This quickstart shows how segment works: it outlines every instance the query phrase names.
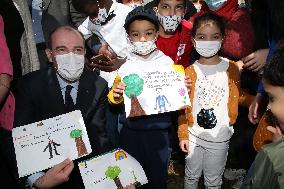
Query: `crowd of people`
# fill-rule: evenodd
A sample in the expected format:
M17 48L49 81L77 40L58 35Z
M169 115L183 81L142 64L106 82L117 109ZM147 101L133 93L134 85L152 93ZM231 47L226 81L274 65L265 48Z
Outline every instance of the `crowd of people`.
M232 188L284 188L284 164L281 158L283 153L284 125L284 63L284 26L281 22L284 17L284 2L273 0L155 0L150 1L80 0L1 0L0 6L0 168L1 188L58 188L79 189L84 187L77 163L117 148L122 148L139 162L143 168L148 180L148 184L138 187L148 189L166 189L168 169L171 160L178 160L185 165L184 189L197 189L202 175L205 188L221 188L224 177L229 179L233 176L238 180ZM19 179L11 129L64 114L79 109L82 114L92 149L92 154L73 161L68 159L49 169ZM143 116L134 118L126 117L123 96L127 86L121 79L120 73L134 67L136 63L145 67L169 65L181 65L185 71L184 84L188 91L191 105L176 111ZM123 189L133 189L137 187L131 184Z

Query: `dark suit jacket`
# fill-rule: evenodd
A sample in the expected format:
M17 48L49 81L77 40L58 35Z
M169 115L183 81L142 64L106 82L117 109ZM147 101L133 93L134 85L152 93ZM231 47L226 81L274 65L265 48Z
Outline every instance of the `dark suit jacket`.
M74 9L72 4L72 0L43 0L43 4L42 25L43 31L45 38L45 40L49 39L49 37L50 33L58 27L68 25L77 27L86 19L85 15L78 12Z
M64 110L64 102L62 94L56 74L52 67L48 67L47 69L36 71L25 75L22 80L18 83L15 94L16 98L15 127L31 123L66 113ZM79 83L77 96L76 109L80 109L83 116L93 153L87 157L84 157L84 159L92 157L110 150L105 128L105 110L107 103L107 95L108 91L107 82L99 76L93 72L85 69L80 78ZM82 183L77 164L77 161L74 161L75 167L70 177L69 182L58 188L84 188ZM81 157L79 161L83 160Z

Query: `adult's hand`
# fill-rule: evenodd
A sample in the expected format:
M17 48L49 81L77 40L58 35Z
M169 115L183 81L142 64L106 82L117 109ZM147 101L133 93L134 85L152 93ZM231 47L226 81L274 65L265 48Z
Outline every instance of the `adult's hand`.
M268 55L269 49L260 49L256 51L243 58L242 60L244 63L244 68L245 68L252 71L256 72L260 70L264 65L266 61Z
M126 58L121 58L117 57L114 59L112 59L108 61L100 61L96 63L92 63L91 65L93 68L97 68L97 69L107 72L111 72L116 70L120 68L120 66L126 62Z
M116 58L118 56L116 54L111 52L109 49L109 47L107 43L102 43L102 45L99 50L98 53L99 54L103 54L109 58L112 59Z
M43 176L36 180L36 181L34 184L35 187L41 189L47 189L52 188L61 184L68 181L69 180L69 176L72 171L74 167L74 162L69 159L67 159L62 162L56 165L52 168L47 171Z
M254 99L250 106L249 107L249 112L248 117L251 123L255 124L259 122L260 118L259 110L261 102L262 102L262 97L260 93L257 93L257 94Z

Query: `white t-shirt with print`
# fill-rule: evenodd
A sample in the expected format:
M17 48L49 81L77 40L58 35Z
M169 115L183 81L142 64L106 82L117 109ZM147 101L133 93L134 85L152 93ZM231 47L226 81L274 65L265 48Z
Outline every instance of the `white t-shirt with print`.
M233 133L233 128L229 125L228 106L229 92L228 77L227 72L229 65L229 61L223 58L222 61L216 65L202 65L197 61L193 64L197 77L195 85L194 97L192 107L192 111L194 123L192 127L189 128L190 136L191 141L205 147L209 144L212 149L212 144L209 143L215 143L213 148L223 148L225 144L227 144ZM198 115L202 108L207 110L212 108L217 121L215 127L211 129L205 129L199 126L197 120Z

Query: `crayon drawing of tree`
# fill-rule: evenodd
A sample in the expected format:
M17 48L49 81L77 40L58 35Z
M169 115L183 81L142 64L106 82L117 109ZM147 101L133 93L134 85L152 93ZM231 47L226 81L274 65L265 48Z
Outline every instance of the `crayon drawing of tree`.
M109 166L105 173L106 177L111 179L112 181L113 179L117 187L117 189L123 189L123 187L119 178L120 177L118 177L121 172L121 169L117 166Z
M78 153L78 155L79 157L84 155L87 154L87 150L84 142L82 138L82 130L78 129L75 129L70 132L70 137L75 139L77 149Z
M129 117L132 117L146 115L145 111L144 111L139 102L137 98L142 92L143 90L144 80L141 78L136 74L131 74L129 75L124 77L123 80L123 81L126 85L125 93L127 97L131 99L131 108L130 112Z

